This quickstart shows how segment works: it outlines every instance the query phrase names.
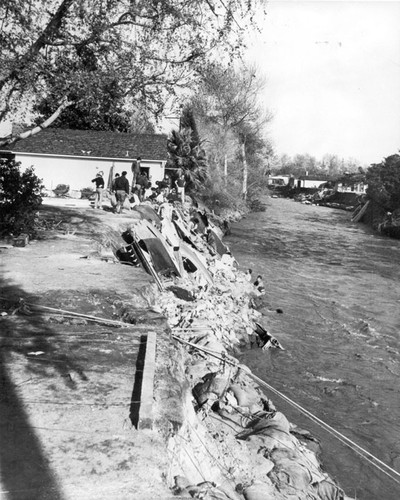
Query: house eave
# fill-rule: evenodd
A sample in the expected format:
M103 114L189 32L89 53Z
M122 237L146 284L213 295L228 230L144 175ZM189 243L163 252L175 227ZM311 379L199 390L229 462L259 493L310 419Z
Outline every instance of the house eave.
M64 155L60 154L38 153L23 152L8 150L0 150L0 154L11 154L21 156L49 157L50 158L69 158L89 160L104 161L119 161L132 162L137 158L123 157L108 157L100 156L78 155ZM141 162L153 162L166 163L166 160L156 159L144 159L142 158Z

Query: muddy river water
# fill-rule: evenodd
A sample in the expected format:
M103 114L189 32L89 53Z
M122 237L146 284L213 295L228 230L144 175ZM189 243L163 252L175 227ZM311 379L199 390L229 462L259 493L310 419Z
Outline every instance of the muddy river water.
M243 270L253 268L253 276L263 274L266 291L263 307L262 323L276 336L286 349L265 351L254 349L244 353L242 360L260 377L395 470L400 471L400 241L378 236L361 224L350 223L350 213L329 208L304 205L291 200L269 198L266 212L251 214L240 222L233 224L231 235L225 239ZM323 462L331 475L336 478L347 494L361 500L400 500L400 485L275 395L271 394L271 398L292 422L309 431L321 441Z

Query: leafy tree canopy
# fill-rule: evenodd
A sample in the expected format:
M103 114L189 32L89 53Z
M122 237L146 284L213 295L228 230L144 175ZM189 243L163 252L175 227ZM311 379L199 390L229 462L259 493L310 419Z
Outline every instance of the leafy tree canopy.
M223 170L225 189L230 189L232 179L241 180L242 184L242 197L252 196L250 189L262 184L261 180L267 168L269 157L272 153L272 148L266 136L265 126L272 118L271 114L260 104L259 98L265 82L258 76L256 67L245 67L225 66L219 63L211 63L204 69L197 91L190 104L201 126L207 149L210 166L215 168L221 175Z
M91 0L3 0L0 5L0 120L17 115L25 122L29 121L33 104L44 120L49 118L49 113L59 114L69 106L80 127L89 109L90 122L104 121L104 126L113 129L126 129L127 121L123 110L130 104L134 110L146 109L156 116L161 113L167 100L180 89L189 86L202 67L218 57L230 62L244 49L244 34L256 24L253 18L258 0Z
M280 175L292 175L296 177L308 174L309 175L328 175L334 177L336 177L347 173L359 171L360 167L358 162L352 158L347 159L341 158L333 154L325 154L320 160L309 154L297 154L292 157L285 154L279 158L275 158L273 169L275 174Z

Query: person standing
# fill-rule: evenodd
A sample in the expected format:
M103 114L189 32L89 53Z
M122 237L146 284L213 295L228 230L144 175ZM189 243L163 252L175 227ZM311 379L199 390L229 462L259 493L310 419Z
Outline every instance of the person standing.
M179 196L180 194L181 199L181 203L184 204L185 198L185 178L183 174L182 175L181 173L176 181L177 192Z
M116 212L119 213L121 212L121 209L124 205L125 200L129 194L129 183L127 177L126 179L127 172L123 171L120 177L116 178L114 182L114 187L116 195L116 199L117 203L116 208Z
M112 189L111 189L114 193L115 189L115 183L116 179L120 177L120 174L118 173L116 173L114 178L112 182Z
M132 182L132 189L136 186L138 177L139 177L141 164L141 157L137 157L137 159L132 161L131 170L133 175Z
M100 172L96 174L96 177L90 182L94 182L96 185L95 200L94 205L94 209L102 209L103 198L104 184L103 172Z
M137 179L137 184L139 187L139 195L140 201L143 201L145 192L148 187L149 183L148 177L147 176L145 172L143 170Z
M247 281L250 282L252 281L252 270L250 267L246 272L245 274L246 278Z
M263 293L265 290L262 276L260 275L258 275L256 280L253 284L257 289L260 293Z

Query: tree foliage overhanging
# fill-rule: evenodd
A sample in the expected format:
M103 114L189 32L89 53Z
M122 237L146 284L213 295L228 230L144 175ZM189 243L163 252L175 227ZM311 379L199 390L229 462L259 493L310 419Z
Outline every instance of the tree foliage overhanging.
M198 73L209 61L217 58L231 61L243 51L245 33L256 24L253 18L259 0L226 0L222 2L211 0L57 0L35 0L24 2L17 0L3 0L0 5L0 121L12 115L19 115L21 121L28 121L34 104L44 121L52 113L69 107L71 115L78 120L78 126L86 126L89 119L94 129L107 127L113 130L126 130L129 123L127 108L159 115L170 97L181 89L190 86Z
M366 178L368 186L367 191L368 197L381 206L384 210L392 212L400 208L400 154L394 154L384 159L384 161L379 164L374 164L369 167L366 173Z

